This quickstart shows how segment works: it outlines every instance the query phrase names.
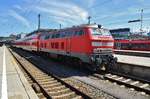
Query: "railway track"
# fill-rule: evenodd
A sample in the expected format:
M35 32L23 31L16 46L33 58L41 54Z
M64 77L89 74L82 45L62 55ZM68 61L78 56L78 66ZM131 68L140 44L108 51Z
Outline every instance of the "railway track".
M131 78L118 75L112 74L106 74L104 77L104 78L109 80L113 82L115 82L119 84L124 85L128 87L136 89L138 91L144 92L148 94L150 94L150 84L146 82L144 82L137 80Z
M36 67L24 58L18 55L18 54L11 51L10 51L16 60L19 65L20 65L21 69L23 72L25 76L29 82L29 83L33 85L32 86L35 91L39 97L41 99L90 99L92 98L88 96L75 88L62 80L55 76L54 75L45 73Z
M112 82L115 82L121 85L127 86L129 88L133 88L133 91L135 88L135 90L146 93L150 95L150 85L148 81L146 81L139 79L131 77L130 77L116 73L108 73L104 74L96 73L91 76L93 76L97 78L108 80Z
M94 75L90 75L96 78L107 80L109 80L109 81L118 83L119 85L123 85L128 87L129 88L134 89L140 92L144 92L145 93L150 94L150 86L148 82L132 78L133 77L129 77L127 74L126 76L115 73L110 73L102 72L102 74L96 73Z

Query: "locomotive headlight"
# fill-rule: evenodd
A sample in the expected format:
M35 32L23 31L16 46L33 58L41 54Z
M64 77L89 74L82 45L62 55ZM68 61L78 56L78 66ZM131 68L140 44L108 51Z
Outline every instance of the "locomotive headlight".
M114 43L112 42L92 42L92 46L113 46Z
M107 46L114 46L114 43L113 42L109 42L108 41Z
M93 48L93 53L97 53L101 52L101 49L97 48L95 48L94 50Z
M91 60L94 61L95 61L95 59L92 55L91 57Z

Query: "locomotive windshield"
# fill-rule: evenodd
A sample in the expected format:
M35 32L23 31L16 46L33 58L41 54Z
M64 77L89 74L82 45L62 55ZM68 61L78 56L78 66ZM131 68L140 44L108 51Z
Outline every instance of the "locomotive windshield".
M92 31L92 35L97 35L106 36L110 36L111 35L109 31L110 30L96 28L93 28Z

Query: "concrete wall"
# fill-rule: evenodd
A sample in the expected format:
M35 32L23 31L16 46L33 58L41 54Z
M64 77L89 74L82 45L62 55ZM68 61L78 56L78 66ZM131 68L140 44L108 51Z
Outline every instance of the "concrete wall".
M124 63L118 63L117 65L112 68L112 72L113 71L123 74L128 75L135 77L139 77L137 78L143 79L149 81L150 81L150 67L141 66L128 64Z

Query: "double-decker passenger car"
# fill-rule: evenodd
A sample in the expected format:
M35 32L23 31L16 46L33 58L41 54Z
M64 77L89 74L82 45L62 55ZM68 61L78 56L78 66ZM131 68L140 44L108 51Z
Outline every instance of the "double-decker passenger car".
M116 49L125 50L133 50L146 51L150 51L150 40L115 40L115 44L114 48Z
M38 47L39 43L38 44L39 40L38 37L39 39L39 34L33 34L33 35L25 37L25 38L17 40L15 43L15 45L16 47L24 49L30 51L38 51L39 45Z
M114 40L110 33L109 34L109 30L102 28L98 25L94 25L96 24L92 25L88 25L74 26L70 28L62 29L56 31L48 32L50 31L44 32L36 33L36 38L34 38L31 36L24 38L25 40L26 41L22 40L21 46L24 46L24 50L25 48L32 50L35 48L37 49L33 51L36 51L40 53L46 53L51 56L67 62L83 64L85 65L81 65L87 67L95 71L101 69L103 65L108 67L112 65L116 62L116 60L113 56L113 50ZM31 44L27 44L25 42L28 42ZM27 38L33 38L28 40ZM26 47L26 46L30 46L30 47ZM31 49L31 45L33 48Z

